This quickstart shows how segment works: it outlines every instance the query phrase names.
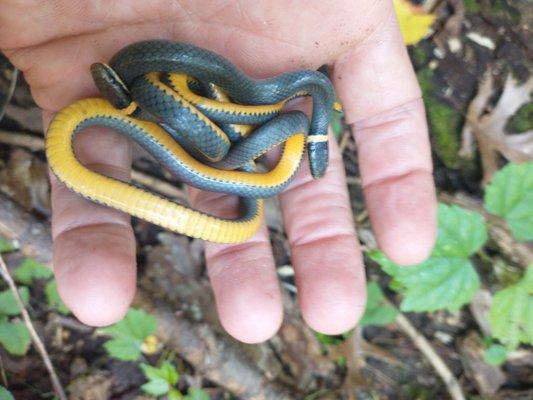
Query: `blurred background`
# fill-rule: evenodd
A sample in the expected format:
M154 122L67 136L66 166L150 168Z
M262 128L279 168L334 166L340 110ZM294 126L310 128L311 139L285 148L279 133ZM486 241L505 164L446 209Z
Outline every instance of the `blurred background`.
M284 296L285 321L277 336L261 345L244 345L230 338L219 325L205 271L202 242L172 234L142 221L134 221L138 247L139 293L125 320L106 329L93 329L78 322L59 299L50 268L51 255L49 187L44 153L41 116L22 77L0 53L0 251L6 264L0 284L0 399L60 399L64 390L70 399L145 399L157 397L177 399L532 399L533 391L533 175L532 33L533 9L531 1L428 0L415 3L396 0L396 10L424 96L433 149L434 173L439 199L439 238L430 260L408 270L401 270L378 251L364 206L358 170L357 152L349 129L340 115L331 124L343 152L353 210L367 265L369 299L363 320L355 330L333 338L309 330L299 315L288 247L275 198L267 201L267 219ZM185 189L140 149L135 151L133 180L138 184L170 198L186 201ZM15 285L28 315L13 294Z

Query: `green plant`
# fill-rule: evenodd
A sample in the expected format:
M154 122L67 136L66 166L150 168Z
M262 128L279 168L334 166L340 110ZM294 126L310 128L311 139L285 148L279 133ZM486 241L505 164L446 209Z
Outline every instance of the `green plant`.
M30 258L26 258L14 271L14 277L16 281L23 284L28 285L32 283L34 279L50 279L53 275L51 269L40 263Z
M129 310L124 319L113 325L99 330L103 333L113 337L105 343L104 346L110 356L125 361L133 361L139 358L143 345L151 336L155 332L157 325L155 317L140 309L132 309Z
M493 337L497 339L510 349L515 349L520 343L533 344L533 263L527 270L524 276L519 282L500 291L494 296L493 303L490 310L489 321Z
M507 223L513 235L519 240L524 241L533 240L533 162L517 164L511 163L496 173L486 190L484 200L485 207L489 213L502 217Z
M14 242L15 241L10 240L0 236L0 253L10 252L16 250L17 248Z
M325 345L335 345L341 343L347 339L350 335L352 331L351 331L338 335L329 335L317 332L315 332L315 335L319 342Z
M0 400L15 400L13 396L5 387L1 386L0 387Z
M141 362L140 367L148 381L140 387L146 393L155 396L165 396L169 400L209 400L209 396L201 388L189 388L187 395L184 395L175 387L179 381L180 376L173 364L168 361L164 361L158 368Z
M487 232L486 223L482 215L459 207L440 204L438 210L438 235L436 243L429 259L422 263L411 267L400 267L388 259L381 251L375 250L368 253L369 257L381 265L382 269L392 277L390 287L402 295L400 310L413 312L434 311L443 309L454 311L469 303L480 286L480 278L470 259L475 254L482 248L487 240ZM533 345L533 264L528 267L521 281L496 292L489 313L489 321L493 338L488 342L484 357L486 362L493 365L499 365L505 361L507 351L517 348L521 343ZM496 173L485 193L484 206L488 212L505 220L511 232L517 240L533 240L533 162L519 164L509 164ZM379 290L369 284L369 298L366 312L362 320L364 325L372 315L372 309L384 313L379 304ZM503 346L492 341L497 339Z
M381 251L372 251L368 254L373 260L380 264L385 272L392 276L391 288L403 294L403 298L399 308L403 311L433 311L441 309L457 310L469 302L479 287L479 277L469 258L482 247L487 239L486 226L482 216L477 213L468 211L459 207L440 204L438 210L438 235L436 244L429 259L422 263L407 268L399 266L389 260Z
M505 347L501 345L493 343L485 350L483 356L484 356L484 360L488 365L498 366L505 362L507 355L507 351Z
M391 305L387 302L379 285L375 282L369 282L367 285L367 301L364 314L359 323L361 327L372 325L379 326L388 325L394 321L398 312L396 308Z
M46 282L44 289L45 296L49 307L65 315L69 314L70 312L59 296L57 289L55 280L52 279L53 275L51 269L35 260L26 257L18 267L14 269L14 277L17 282L26 285L33 284L35 280L45 280Z
M140 387L146 393L156 396L161 396L166 395L169 400L182 399L182 394L174 386L179 382L179 374L175 367L168 361L162 363L160 367L154 367L141 362L140 367L148 381Z
M66 315L70 313L70 311L61 299L57 291L57 286L55 280L51 280L44 286L44 291L48 306L53 309L57 310L60 313Z
M0 292L0 344L10 353L17 356L24 355L28 350L31 340L28 330L22 321L11 318L20 314L21 310L12 292L8 289ZM29 291L27 287L20 287L19 294L23 302L27 304L29 297Z
M21 310L13 294L10 290L5 290L0 292L0 344L10 353L14 355L24 355L27 351L31 341L29 333L23 322L16 318L21 312ZM24 285L30 285L37 279L42 279L49 280L53 275L50 269L44 265L32 259L26 258L21 264L14 269L13 274L15 280ZM17 249L15 243L4 238L0 237L0 253L13 251ZM27 286L20 286L18 291L24 305L29 303L30 291ZM53 280L47 283L53 283Z

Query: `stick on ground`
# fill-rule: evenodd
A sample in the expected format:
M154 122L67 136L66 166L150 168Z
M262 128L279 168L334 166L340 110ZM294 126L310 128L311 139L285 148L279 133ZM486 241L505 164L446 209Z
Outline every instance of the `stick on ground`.
M396 319L396 323L399 327L412 341L415 345L427 359L444 382L450 395L453 400L465 400L465 396L459 383L442 359L436 352L426 338L420 334L407 318L402 313L398 313Z
M61 400L67 400L66 394L56 373L47 351L43 343L37 333L34 327L28 312L27 311L19 294L18 289L10 274L4 261L0 254L0 274L7 283L14 296L15 299L21 310L21 314L24 322L30 334L33 343L35 347L42 359L49 374L52 385L57 396Z

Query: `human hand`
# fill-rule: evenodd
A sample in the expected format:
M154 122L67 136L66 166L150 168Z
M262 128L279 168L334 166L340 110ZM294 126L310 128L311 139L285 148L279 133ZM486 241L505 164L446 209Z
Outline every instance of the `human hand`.
M106 61L123 46L140 40L161 38L192 43L223 55L253 77L270 77L289 70L304 68L315 69L326 62L333 66L333 82L344 107L346 119L354 129L367 208L381 249L398 264L420 263L430 252L436 234L436 203L431 171L431 159L424 112L420 91L401 37L390 1L356 1L286 2L282 0L246 1L140 1L116 2L59 0L42 2L20 0L0 3L0 48L27 79L47 125L55 111L76 100L97 94L88 70L91 62ZM353 328L364 310L365 294L363 263L354 228L341 155L334 140L330 140L330 166L324 179L312 180L307 165L302 166L290 187L279 198L289 241L303 317L314 330L334 335ZM80 320L90 325L108 325L120 319L125 313L135 293L135 240L128 216L79 197L52 177L52 230L54 241L54 269L60 296ZM251 343L266 340L276 332L282 322L282 302L267 230L263 227L250 241L235 245L205 244L207 265L222 325L234 338ZM92 129L91 135L80 135L75 146L79 160L96 171L122 179L129 177L131 158L129 141L119 134L103 129ZM194 206L216 213L235 214L235 198L192 190L191 199Z

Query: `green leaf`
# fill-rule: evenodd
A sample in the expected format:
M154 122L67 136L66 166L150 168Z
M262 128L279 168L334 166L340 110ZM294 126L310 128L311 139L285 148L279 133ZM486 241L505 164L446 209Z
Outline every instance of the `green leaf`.
M484 359L487 364L495 366L499 366L505 362L507 357L507 352L504 346L497 344L493 344L485 350L484 355Z
M438 232L436 244L432 252L432 257L458 257L467 258L474 254L483 246L487 239L487 230L485 220L479 213L466 210L457 206L448 206L443 204L439 204L438 209Z
M176 385L178 383L179 379L179 374L175 367L169 362L163 362L160 368L160 369L166 378L167 382L172 386Z
M182 394L171 388L179 382L179 374L173 365L169 362L165 360L160 367L154 367L144 363L140 363L140 367L149 382L141 386L144 391L153 395L158 396L171 392L173 398L182 398L180 397L175 397Z
M490 213L504 218L513 234L518 240L525 241L533 240L533 162L517 164L509 163L502 169L495 174L491 183L487 186L484 199L485 207Z
M341 111L334 111L330 114L331 116L330 121L331 127L336 139L340 141L343 131L343 122L342 120L343 116L343 112ZM340 101L337 97L336 101L340 103Z
M26 258L14 271L14 276L17 281L23 284L28 285L32 283L33 279L46 279L51 278L53 274L51 270L44 265L32 259Z
M133 361L137 360L141 353L141 348L142 342L134 338L126 336L120 336L111 339L104 343L104 347L110 356L117 359L125 361Z
M0 236L0 253L12 252L13 251L17 249L17 247L14 242L13 240L10 240Z
M181 400L186 399L180 391L174 388L171 388L167 395L167 400Z
M407 267L400 267L393 265L396 269L393 276L394 281L402 285L403 299L399 308L403 311L433 311L441 309L456 310L468 303L479 287L479 277L469 260L461 258L431 258L426 261L415 266ZM387 261L386 265L393 262ZM377 261L377 257L372 257ZM392 266L387 269L392 270Z
M183 398L186 400L210 400L209 396L203 389L199 388L189 388L187 395Z
M141 369L146 377L151 380L158 379L163 379L169 383L172 386L176 385L179 380L179 374L174 366L170 362L166 361L161 364L160 368L154 367L144 363L140 364Z
M485 222L479 214L467 211L458 207L440 204L438 210L438 233L437 242L429 259L422 263L408 267L401 267L392 262L381 251L372 251L368 253L369 257L381 265L384 271L393 277L390 286L393 290L403 293L404 297L400 306L401 311L433 311L441 309L447 309L453 311L468 303L479 287L479 276L467 257L476 252L483 244L487 238Z
M31 338L27 329L23 322L19 321L13 322L9 322L7 318L5 317L0 319L0 343L10 354L20 356L24 355L27 351L31 342Z
M0 400L15 400L13 396L5 387L1 386L0 387Z
M493 337L497 339L501 342L509 349L516 349L520 343L533 344L533 265L530 265L521 281L496 293L489 314L489 321Z
M145 392L152 395L157 396L161 396L167 393L170 389L169 383L162 379L158 379L156 380L152 380L145 384L141 385L141 389Z
M157 325L155 317L140 309L135 309L131 308L123 319L110 327L104 328L101 331L111 336L117 337L118 336L127 336L135 338L142 342L146 337L155 332Z
M113 325L99 330L113 338L103 345L111 356L123 360L135 360L139 357L144 339L155 331L157 324L155 317L139 309L130 309L124 319Z
M56 310L62 314L67 315L71 312L64 303L60 297L57 290L57 285L55 280L50 280L45 286L44 291L46 299L48 306Z
M16 301L14 296L10 289L5 290L0 292L0 315L9 315L11 316L20 314L21 310L19 306ZM29 291L27 287L23 286L19 288L19 293L24 305L28 304L29 298Z
M329 335L317 332L315 332L315 335L319 342L326 345L335 345L339 344L343 342L348 338L352 331L348 331L340 335Z
M382 290L376 282L369 282L367 285L367 302L364 314L359 323L361 327L370 325L383 326L392 323L395 319L398 311L392 306L386 303Z

